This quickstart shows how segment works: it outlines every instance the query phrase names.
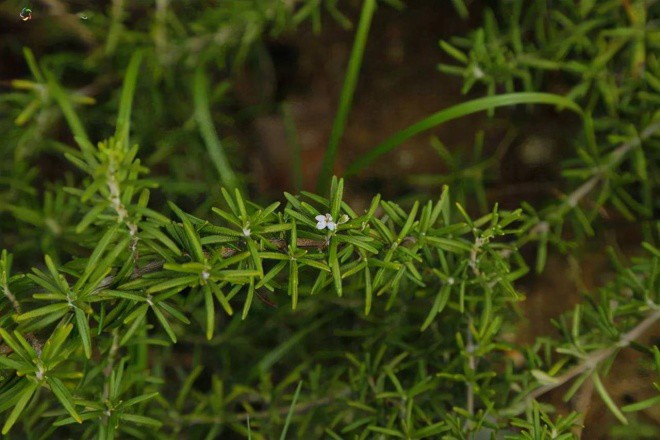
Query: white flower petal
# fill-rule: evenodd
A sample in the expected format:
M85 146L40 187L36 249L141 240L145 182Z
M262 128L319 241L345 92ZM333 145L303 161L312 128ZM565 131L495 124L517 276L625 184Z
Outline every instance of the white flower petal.
M317 229L321 230L327 227L331 231L335 230L336 226L337 226L335 222L334 222L331 214L327 213L324 215L317 215L315 218L318 222L316 226Z

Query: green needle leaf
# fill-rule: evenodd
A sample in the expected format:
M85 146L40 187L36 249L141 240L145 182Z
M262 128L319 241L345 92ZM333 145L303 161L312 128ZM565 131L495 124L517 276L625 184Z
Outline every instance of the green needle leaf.
M214 322L215 313L214 304L213 298L211 290L209 286L205 286L204 289L205 311L206 313L206 334L207 340L211 340L213 335L215 323Z
M30 383L27 387L22 390L21 396L9 415L1 431L2 435L6 435L12 427L16 422L18 418L27 405L36 390L38 386L36 383Z
M613 401L599 377L598 373L594 371L592 375L592 379L595 386L596 390L605 404L620 422L627 426L628 420Z
M80 416L76 411L74 405L72 396L68 389L64 385L61 380L55 377L47 376L46 380L54 394L67 411L78 423L82 423Z
M254 280L252 279L251 278L248 291L244 305L242 316L242 321L246 318L250 308L253 300L255 287L254 286Z
M86 314L79 308L75 306L75 315L77 328L84 348L85 355L89 360L91 357L91 344L90 329L88 320Z
M178 341L175 332L171 327L169 323L157 305L153 305L155 306L151 307L155 314L158 320L161 324L163 328L170 338L174 344Z
M448 301L451 288L450 284L444 284L437 295L430 311L421 327L421 331L425 331L433 321L437 315L439 313L443 310Z

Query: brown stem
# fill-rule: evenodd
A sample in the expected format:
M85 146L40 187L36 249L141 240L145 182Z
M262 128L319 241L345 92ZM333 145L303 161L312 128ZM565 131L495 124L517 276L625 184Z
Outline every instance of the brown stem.
M552 390L561 386L578 376L588 371L593 370L602 362L608 358L621 348L625 347L638 338L658 320L660 319L660 310L656 309L653 312L627 333L620 338L619 342L609 347L591 353L584 361L570 369L562 375L555 378L555 382L543 386L529 393L525 398L528 402L541 396Z
M14 309L16 313L20 314L21 312L21 308L16 298L13 294L9 289L8 285L4 285L3 288L4 294L8 299L10 303Z
M611 170L622 161L626 154L635 148L639 147L643 141L655 134L660 128L660 123L655 123L646 127L638 137L622 144L609 154L609 161L598 169L595 174L566 197L559 210L557 210L555 216L559 216L566 211L575 208L582 199L587 195L604 179L606 172Z
M144 264L146 265L139 270L133 273L131 279L136 279L146 274L154 272L162 269L164 262L162 261L155 261ZM297 247L304 248L311 248L322 249L327 246L327 242L324 240L316 240L300 238L297 241ZM115 280L115 276L106 276L95 290L96 294L97 293L113 284ZM235 248L225 247L221 247L219 251L223 258L227 258L237 254L240 250ZM281 250L287 249L288 241L281 239L270 239L269 242Z

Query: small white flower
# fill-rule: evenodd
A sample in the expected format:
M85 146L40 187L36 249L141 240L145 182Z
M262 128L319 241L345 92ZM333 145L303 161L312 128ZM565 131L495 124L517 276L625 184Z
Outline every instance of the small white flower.
M336 224L333 220L332 216L328 212L328 214L315 216L315 218L317 221L316 229L322 230L326 228L331 231L335 230L337 225Z
M201 275L202 279L204 280L208 280L210 276L210 273L208 271L204 270Z
M251 233L251 230L248 228L243 228L242 231L244 236L246 237L250 237Z

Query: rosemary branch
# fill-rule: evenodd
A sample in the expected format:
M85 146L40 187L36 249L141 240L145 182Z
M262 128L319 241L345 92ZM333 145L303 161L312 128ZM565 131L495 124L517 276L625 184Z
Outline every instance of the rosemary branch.
M555 383L544 385L534 390L527 395L524 399L528 402L541 396L552 390L561 386L576 377L588 371L593 370L602 362L608 358L620 349L625 347L638 338L657 321L660 319L660 310L654 308L654 312L649 315L636 326L620 338L618 342L609 347L591 353L584 361L568 370L567 372L555 378Z
M589 179L569 194L564 200L560 207L552 217L553 219L559 217L567 211L576 207L581 200L587 195L604 179L607 172L610 171L621 162L627 153L640 146L642 142L650 137L660 130L660 123L654 123L646 127L638 137L630 140L621 144L613 151L609 155L610 160L605 164L597 168L595 174Z

